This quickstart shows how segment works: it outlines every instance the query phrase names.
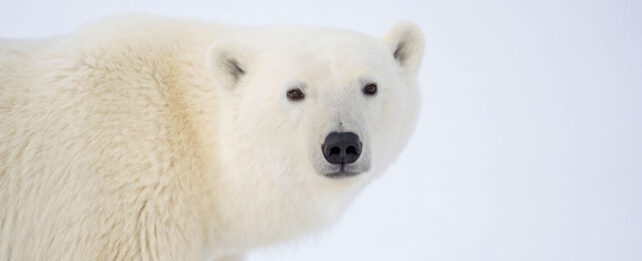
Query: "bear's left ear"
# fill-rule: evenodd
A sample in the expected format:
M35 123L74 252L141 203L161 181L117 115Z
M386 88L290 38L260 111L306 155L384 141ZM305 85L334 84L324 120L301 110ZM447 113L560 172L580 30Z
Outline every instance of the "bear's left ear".
M401 67L410 72L416 73L421 63L424 49L424 40L423 35L419 27L412 23L406 22L400 22L393 26L384 37L384 42L389 48L391 54Z
M207 54L207 58L210 70L211 70L215 79L226 89L233 89L237 84L247 73L254 59L255 51L235 41L228 41L230 40L213 43L210 47Z

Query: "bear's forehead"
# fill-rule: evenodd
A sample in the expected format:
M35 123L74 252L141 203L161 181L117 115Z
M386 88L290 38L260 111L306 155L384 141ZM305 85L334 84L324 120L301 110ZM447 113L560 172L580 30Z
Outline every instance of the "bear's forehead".
M378 39L357 34L345 33L320 32L316 33L303 32L300 34L284 40L276 40L260 49L260 53L264 60L275 66L281 65L291 69L300 69L321 71L330 68L347 70L352 68L363 70L381 68L387 61L391 55L388 51Z
M361 33L344 30L308 27L298 27L294 28L279 28L267 31L259 38L250 42L258 53L257 66L259 74L276 82L313 82L321 84L342 86L363 79L370 79L382 77L387 73L394 62L391 53L381 40Z
M275 76L285 78L282 80L293 80L323 82L350 82L364 77L368 78L373 75L379 75L384 72L386 67L384 59L378 54L373 55L361 50L352 50L349 48L326 48L328 49L305 50L288 50L276 53L271 53L264 55L262 64L264 69L269 68L264 72L270 74L271 79Z

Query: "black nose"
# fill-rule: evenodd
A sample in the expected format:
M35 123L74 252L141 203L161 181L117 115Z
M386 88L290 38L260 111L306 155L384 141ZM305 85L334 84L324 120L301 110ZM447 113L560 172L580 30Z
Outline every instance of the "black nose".
M359 136L351 132L334 132L329 134L326 138L322 148L325 159L332 164L346 164L355 162L359 158L362 148Z

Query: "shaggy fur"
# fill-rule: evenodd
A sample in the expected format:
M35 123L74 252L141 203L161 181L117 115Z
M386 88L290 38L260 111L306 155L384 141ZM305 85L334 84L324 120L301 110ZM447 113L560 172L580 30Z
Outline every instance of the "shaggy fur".
M416 27L403 23L396 26L382 39L342 30L309 27L244 28L152 17L121 17L89 25L63 37L38 40L0 40L0 260L165 260L240 259L243 253L253 248L297 237L318 229L336 219L356 193L390 164L405 144L414 126L418 110L416 75L422 55L423 39ZM361 137L365 151L353 167L361 175L339 179L323 176L333 170L321 155L321 144L328 133L341 130L355 132ZM286 91L294 86L302 89L306 96L301 102L286 100ZM375 81L380 89L375 97L364 97L360 86Z

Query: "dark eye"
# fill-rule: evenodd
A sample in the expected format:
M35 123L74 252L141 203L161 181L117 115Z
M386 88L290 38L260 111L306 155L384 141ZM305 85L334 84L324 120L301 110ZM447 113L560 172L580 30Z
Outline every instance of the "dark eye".
M377 85L374 83L370 83L366 85L365 85L362 90L365 95L374 96L377 92Z
M287 91L287 98L292 101L299 101L303 99L305 97L303 93L299 88L294 88L296 89L291 89Z

